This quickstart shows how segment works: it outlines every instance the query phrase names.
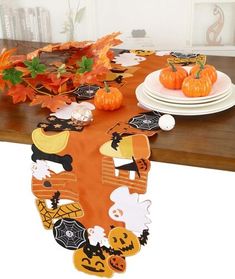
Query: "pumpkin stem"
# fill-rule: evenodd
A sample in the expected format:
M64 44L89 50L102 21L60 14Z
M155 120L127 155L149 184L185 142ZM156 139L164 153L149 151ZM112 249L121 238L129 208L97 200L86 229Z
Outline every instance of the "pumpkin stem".
M195 77L197 79L201 78L200 77L200 76L202 69L200 68L196 74Z
M203 70L205 65L204 64L204 63L198 60L197 62L199 65L201 70Z
M106 81L104 81L105 89L105 90L108 94L110 91L110 89Z
M169 61L169 65L171 66L173 72L177 72L177 70L174 64L170 62Z

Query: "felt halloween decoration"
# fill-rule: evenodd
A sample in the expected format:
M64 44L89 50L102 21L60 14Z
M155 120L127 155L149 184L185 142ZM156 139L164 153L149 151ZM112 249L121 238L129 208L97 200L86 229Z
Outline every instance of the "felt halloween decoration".
M173 56L167 59L167 61L168 63L184 65L185 66L190 64L194 64L199 62L199 61L204 64L206 63L206 56L204 55L198 54L197 56L193 57L182 57L181 53L180 56L176 55L175 55L172 53L171 53Z
M110 256L109 256L107 260L108 262L108 264L111 270L112 269L114 272L121 273L125 272L126 268L126 261L124 257L117 255L112 255Z
M100 153L106 156L113 157L121 158L130 159L133 157L136 159L149 158L150 154L150 149L148 139L145 135L139 134L136 135L124 137L119 141L118 145L115 150L112 146L113 142L109 141L103 144L100 148Z
M100 87L96 85L82 85L84 86L80 86L74 93L76 96L77 101L84 100L86 100L94 98L95 94Z
M62 165L65 170L70 171L72 170L72 162L73 160L71 156L67 154L63 156L62 156L55 154L48 154L41 151L40 151L33 143L32 148L33 153L31 159L35 162L38 160L46 160L58 163Z
M159 127L164 131L169 131L173 129L175 125L175 121L174 117L168 114L164 114L166 115L162 115L159 119Z
M149 230L148 229L144 229L146 230L143 230L142 234L140 235L139 240L140 244L144 246L147 244L149 234Z
M108 87L107 83L105 83L105 88L101 88L97 91L94 100L95 107L101 110L113 111L121 107L123 99L122 92L121 94L120 90L114 87Z
M204 64L199 61L195 66L193 66L190 72L190 76L191 75L195 76L200 69L200 76L202 77L204 76L209 77L213 85L216 82L217 78L217 72L215 67L211 65L207 64Z
M99 256L103 261L105 258L104 254L101 248L99 243L98 243L95 245L91 245L91 244L87 242L85 246L83 248L84 253L89 257L87 258L92 258L94 256Z
M201 76L200 71L200 69L195 76L190 76L185 79L182 85L182 90L184 94L188 97L203 97L209 95L212 89L212 83L209 77L205 76Z
M52 209L54 209L54 210L58 208L58 206L60 198L60 192L58 191L56 192L55 192L50 201L51 201Z
M75 131L80 132L83 130L83 126L76 123L70 119L61 119L54 116L51 116L47 118L48 123L44 122L40 122L38 125L38 127L43 129L45 131Z
M151 204L151 200L146 200L139 203L139 195L136 193L130 194L128 187L123 186L116 189L111 193L110 198L114 203L109 210L109 216L114 220L124 222L127 229L135 233L139 236L143 230L148 229L147 224L151 223L150 219L147 216L149 213L148 209Z
M88 235L89 243L94 246L98 244L99 243L101 247L102 246L105 245L103 246L109 247L108 239L107 238L105 232L103 228L97 225L92 228L90 228L86 231L88 231Z
M125 136L135 134L140 134L138 133L144 134L149 137L150 137L156 134L158 132L155 130L146 130L140 129L136 127L133 126L135 125L130 125L129 123L123 122L119 122L117 123L107 131L107 134L111 135L116 132L117 134Z
M73 219L68 218L64 218L59 220L54 224L53 229L53 233L54 237L58 244L67 249L71 250L75 250L80 248L86 244L87 238L87 232L84 226L79 222Z
M46 205L45 200L41 200L37 199L36 202L37 207L39 211L42 222L45 229L52 229L53 225L53 220L57 219L66 218L76 218L80 217L84 215L84 213L79 203L72 203L60 206L55 209L48 209Z
M73 102L69 105L65 105L61 108L56 111L55 113L51 113L50 116L55 116L57 118L65 120L70 120L73 112L74 111L79 108L85 108L90 110L94 110L95 108L95 106L91 103L87 102L75 103L77 102ZM52 118L48 117L48 120L52 122L53 121L53 117Z
M44 152L49 154L58 153L63 150L64 150L67 145L69 137L69 133L70 132L66 131L52 135L46 135L41 128L36 128L32 133L32 138L33 142L38 149Z
M147 131L155 130L159 130L159 119L161 116L161 114L159 112L155 111L149 111L151 112L141 113L131 118L128 122L132 127L142 130L149 130Z
M112 277L113 273L108 264L106 257L102 259L98 256L92 256L91 258L87 256L83 249L79 249L74 252L74 256L73 258L76 269L85 273L101 277Z
M175 66L174 64L170 63L169 64L170 66L165 68L161 70L159 77L159 80L160 82L165 88L174 90L181 89L183 81L188 75L187 71L182 67L180 66Z
M148 56L155 53L155 51L151 50L130 50L130 52L140 56Z
M49 167L46 161L42 160L36 160L35 164L33 161L32 168L32 173L33 177L37 178L35 179L41 180L47 177L50 177L50 174Z
M138 65L141 62L145 60L146 60L146 58L141 56L137 56L136 54L132 53L123 53L121 54L120 54L113 59L114 62L115 60L115 63L120 64L125 67Z
M147 182L147 178L149 169L143 170L145 169L139 168L138 170L140 174L140 178L137 174L132 181L132 179L130 179L130 175L129 171L120 169L118 171L118 175L116 175L115 171L116 165L114 165L114 161L116 161L116 158L104 157L103 156L102 163L102 183L105 185L115 185L116 187L124 185L128 186L131 189L136 192L140 193L144 193L146 192ZM146 159L141 159L144 160L148 160ZM138 162L138 160L135 161Z
M127 256L132 256L136 254L140 251L140 243L138 237L132 232L122 227L117 227L110 230L108 237L111 247L117 250L121 251L122 255L126 257Z

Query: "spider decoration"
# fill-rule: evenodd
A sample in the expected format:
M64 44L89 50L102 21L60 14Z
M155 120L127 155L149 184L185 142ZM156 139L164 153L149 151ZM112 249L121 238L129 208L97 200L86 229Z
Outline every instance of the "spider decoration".
M54 224L53 231L53 233L54 237L58 244L67 249L71 250L75 250L80 248L84 246L87 242L88 235L85 227L79 222L73 219L68 218L64 218L59 220Z
M161 116L161 114L159 112L155 111L149 111L151 112L141 113L138 115L131 118L128 122L132 127L143 130L158 130L160 129L159 124L159 119Z

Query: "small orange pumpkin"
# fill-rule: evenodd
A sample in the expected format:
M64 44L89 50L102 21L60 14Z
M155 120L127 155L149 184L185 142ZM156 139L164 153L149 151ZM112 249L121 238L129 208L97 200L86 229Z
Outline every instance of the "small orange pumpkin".
M165 88L174 90L181 89L183 81L188 75L187 71L182 67L180 66L175 66L174 64L170 63L168 64L171 66L162 69L159 76L159 79L161 83Z
M205 65L199 61L198 60L198 64L192 67L190 74L195 75L200 69L201 71L201 76L208 76L213 84L216 82L217 78L217 72L215 67L211 65L205 64L207 65Z
M118 255L112 255L107 259L109 268L114 271L118 273L122 273L125 272L126 268L126 263L125 258Z
M114 87L109 87L105 81L105 87L98 90L95 95L94 102L95 105L97 109L108 111L112 111L117 109L121 107L123 99L123 96L119 89Z
M209 77L207 76L201 76L200 74L201 70L200 70L195 74L197 75L191 75L187 77L184 81L182 85L182 90L184 94L188 97L203 97L209 95L209 94L211 91L212 87L212 83Z

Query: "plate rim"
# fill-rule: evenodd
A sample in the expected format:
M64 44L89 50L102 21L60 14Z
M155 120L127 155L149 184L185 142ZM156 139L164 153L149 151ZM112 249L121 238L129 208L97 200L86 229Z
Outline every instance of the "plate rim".
M148 87L147 82L148 79L153 75L157 73L160 73L161 69L149 73L145 78L143 83L144 83L145 88L149 91L153 93L152 94L156 95L159 99L166 100L169 102L173 102L178 103L176 102L187 103L194 103L199 101L200 102L211 100L214 98L216 98L222 95L231 88L232 84L231 78L225 73L217 70L217 73L221 74L225 76L229 79L230 83L229 81L230 86L225 90L215 95L210 95L203 97L196 97L192 98L186 97L174 97L176 98L170 97L166 97L161 94L155 93L157 92L152 92L152 90ZM185 66L187 67L182 67L188 69L193 67Z
M209 110L203 110L194 112L186 111L180 112L179 110L177 111L173 111L175 110L171 108L173 107L169 107L169 110L160 108L160 109L148 104L143 103L140 99L139 101L138 95L140 94L140 90L142 90L143 84L144 83L142 83L138 85L135 91L136 97L138 101L141 104L145 107L151 110L156 110L160 112L161 113L168 113L174 115L188 116L192 116L207 115L224 111L234 106L235 104L235 86L233 83L232 86L232 91L230 96L224 100L224 102L228 100L229 98L233 100L233 102L229 104L222 107L216 109L212 109L213 107ZM199 110L201 109L199 108L198 108Z

